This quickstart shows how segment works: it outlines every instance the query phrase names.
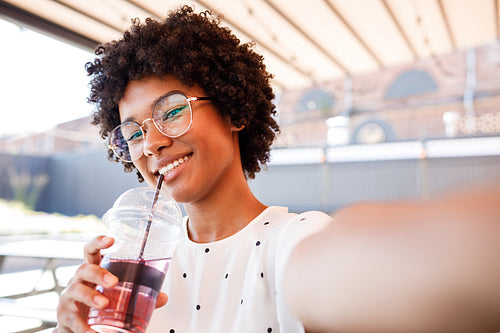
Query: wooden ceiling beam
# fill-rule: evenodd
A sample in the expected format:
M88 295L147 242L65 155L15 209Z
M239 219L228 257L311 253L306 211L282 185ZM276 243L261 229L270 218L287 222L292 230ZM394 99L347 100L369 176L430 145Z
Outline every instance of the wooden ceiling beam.
M495 0L494 3L494 8L495 14L494 12L494 17L495 23L494 21L495 27L495 38L498 40L500 37L500 28L499 15L499 11L500 7L499 6L499 2L500 0Z
M108 22L104 21L99 18L92 15L87 12L81 11L81 10L62 1L58 0L52 0L52 2L54 2L61 6L62 6L72 11L81 15L89 18L109 28L117 31L118 32L123 32L123 31L122 27L118 27L113 25Z
M150 16L158 18L160 18L162 17L158 14L153 12L148 8L143 5L139 2L135 0L122 0L141 10L145 12Z
M443 3L443 0L437 0L441 16L445 25L446 31L451 43L452 47L453 50L457 50L457 45L455 37L451 28L450 23L445 11Z
M350 32L357 41L370 55L377 64L378 64L379 68L383 68L384 67L383 63L380 59L355 30L332 3L330 3L332 2L327 0L323 0L324 2L329 8L337 17L342 23Z
M262 42L257 42L256 39L251 37L249 33L245 31L240 27L237 26L233 23L229 21L220 14L216 13L212 10L216 15L220 16L229 24L233 25L243 33L247 34L247 36L263 47L267 51L278 57L282 61L289 65L290 65L289 61L277 54L272 50L262 46ZM155 17L160 18L159 14L153 12L148 8L139 3L138 0L124 0L142 10L150 15ZM284 84L276 79L272 79L273 85L280 89L284 89ZM305 76L311 80L309 73L306 73L302 70L298 68L293 68L301 74ZM206 8L209 8L209 6L201 1L197 2Z
M272 9L305 38L311 43L319 50L336 66L341 69L344 73L349 75L350 71L337 59L328 51L320 44L316 41L307 33L296 23L291 19L279 8L271 1L267 0L263 0L266 4L272 8Z
M233 21L228 19L228 18L212 9L210 9L212 13L220 17L229 24L231 25L245 34L253 41L259 45L268 52L272 54L276 57L307 78L312 82L313 82L312 74L309 72L307 72L302 68L293 63L290 59L287 59L280 54L273 50L273 48L265 42L257 38L252 34L248 31L243 28ZM195 0L200 4L206 8L212 8L202 0Z
M0 17L6 20L13 22L18 25L26 26L34 30L57 39L62 40L68 43L92 52L94 51L96 47L100 42L71 30L39 16L35 14L15 6L4 1L0 0Z
M418 59L418 54L415 48L411 42L408 36L403 29L396 16L392 9L387 2L387 0L381 0L382 3L386 11L389 15L390 16L392 21L395 25L400 34L405 42L412 55L412 58L414 61Z

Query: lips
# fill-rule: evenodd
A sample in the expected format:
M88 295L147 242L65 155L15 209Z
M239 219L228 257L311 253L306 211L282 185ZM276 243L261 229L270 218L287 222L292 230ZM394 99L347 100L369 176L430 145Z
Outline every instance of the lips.
M161 174L166 175L171 172L177 167L185 162L189 157L189 155L186 155L175 160L165 166L158 169L158 173Z

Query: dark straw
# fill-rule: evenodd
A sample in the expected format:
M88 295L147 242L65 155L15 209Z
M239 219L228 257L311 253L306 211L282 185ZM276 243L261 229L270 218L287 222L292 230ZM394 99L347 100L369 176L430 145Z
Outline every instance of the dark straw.
M163 174L160 174L158 181L154 198L152 204L150 212L148 216L148 220L144 237L142 243L140 252L139 256L139 260L143 260L143 256L144 254L145 248L149 234L153 218L153 214L154 208L158 199L164 176Z
M143 257L151 226L153 218L153 214L154 208L157 202L162 184L164 176L163 174L160 174L157 185L155 194L148 217L146 229L142 243L140 252L139 257L139 263L143 265L145 261ZM130 296L124 323L126 329L133 329L133 318L135 310L139 285L135 282L132 287L131 294Z

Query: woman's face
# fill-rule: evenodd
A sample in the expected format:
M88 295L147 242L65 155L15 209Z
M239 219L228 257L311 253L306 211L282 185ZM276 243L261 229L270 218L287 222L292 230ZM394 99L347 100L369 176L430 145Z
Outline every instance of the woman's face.
M210 100L199 100L191 103L192 107L193 121L189 130L184 134L176 138L170 138L161 133L154 125L152 121L146 121L144 126L145 134L143 155L133 163L150 186L156 186L160 171L164 174L163 188L178 202L187 203L193 203L202 200L221 187L226 186L233 177L239 177L243 174L239 152L237 129L221 116ZM132 120L140 124L146 119L150 118L155 101L161 96L175 90L180 91L189 97L206 97L206 93L199 86L187 87L172 76L168 76L163 79L149 78L130 82L119 104L120 115L121 121ZM172 170L166 171L169 164L176 165Z

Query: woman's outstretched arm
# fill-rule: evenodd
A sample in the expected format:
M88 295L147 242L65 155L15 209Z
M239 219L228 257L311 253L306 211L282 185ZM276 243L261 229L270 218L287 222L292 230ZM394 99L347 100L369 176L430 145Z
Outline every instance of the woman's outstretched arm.
M335 216L335 221L323 231L304 240L293 252L289 262L285 280L287 297L292 308L310 331L339 332L500 332L500 186L496 186L454 194L428 203L412 203L358 204L339 211Z

